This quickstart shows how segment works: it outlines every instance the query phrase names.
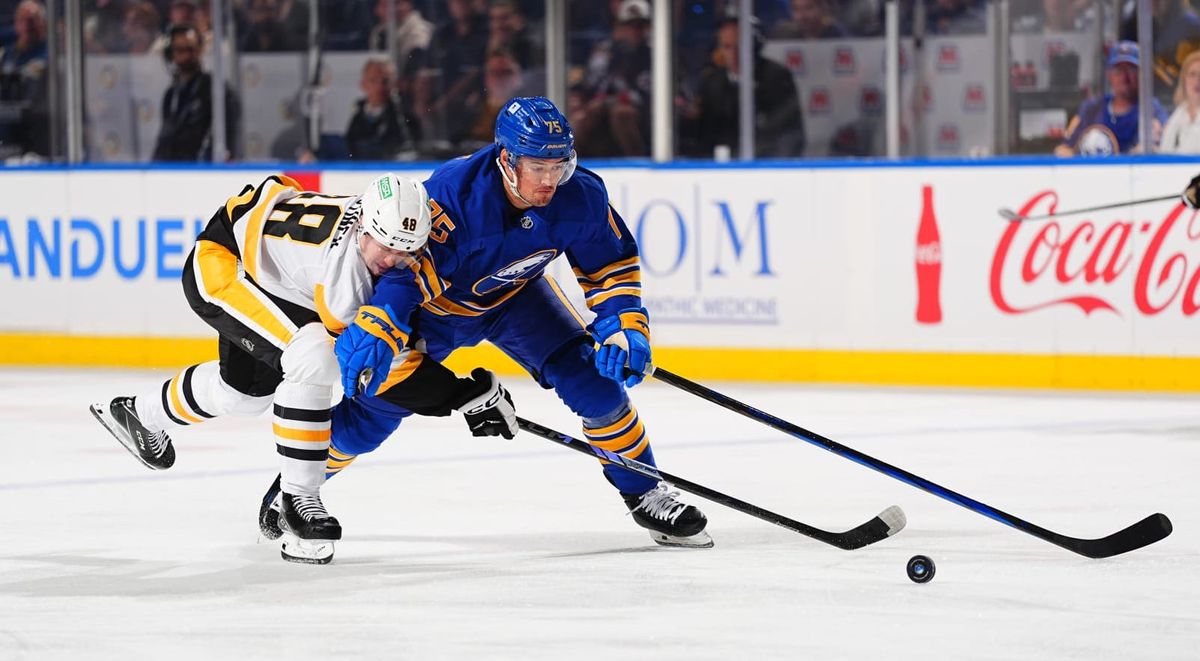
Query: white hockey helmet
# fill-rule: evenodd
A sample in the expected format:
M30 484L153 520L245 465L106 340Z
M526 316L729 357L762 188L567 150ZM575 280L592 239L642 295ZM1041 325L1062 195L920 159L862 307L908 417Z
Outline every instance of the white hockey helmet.
M431 219L428 193L422 183L414 179L399 176L394 173L388 173L373 180L362 194L362 212L361 221L363 230L374 239L386 247L411 253L418 252L426 243L431 227Z

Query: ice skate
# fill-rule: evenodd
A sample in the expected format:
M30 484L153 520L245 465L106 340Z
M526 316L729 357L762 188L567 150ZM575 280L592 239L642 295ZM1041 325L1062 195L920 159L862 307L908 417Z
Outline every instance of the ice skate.
M676 499L679 493L668 491L666 484L661 484L643 494L621 494L636 523L649 531L652 539L657 543L664 546L692 548L710 548L715 544L705 530L707 520L704 514L696 507L681 502Z
M339 540L342 534L341 527L337 519L329 515L317 494L303 494L295 495L282 492L280 498L280 509L278 520L283 539L281 554L283 559L293 562L316 564L326 564L331 561L334 551L334 541Z
M267 540L277 540L283 533L279 521L281 506L281 476L277 475L274 481L262 498L258 518L261 535Z
M170 439L164 431L152 431L145 427L138 418L132 397L116 397L106 406L102 403L97 403L90 406L91 412L102 425L136 458L143 464L151 469L162 470L170 468L175 460L175 453Z

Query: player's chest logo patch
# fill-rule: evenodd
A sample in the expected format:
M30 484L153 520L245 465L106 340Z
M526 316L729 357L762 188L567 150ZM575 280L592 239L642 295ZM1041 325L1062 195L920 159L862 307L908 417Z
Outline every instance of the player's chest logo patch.
M546 265L556 257L558 253L556 249L548 249L539 251L511 263L492 274L478 280L472 287L472 292L478 295L485 295L502 288L507 288L521 284L540 275Z

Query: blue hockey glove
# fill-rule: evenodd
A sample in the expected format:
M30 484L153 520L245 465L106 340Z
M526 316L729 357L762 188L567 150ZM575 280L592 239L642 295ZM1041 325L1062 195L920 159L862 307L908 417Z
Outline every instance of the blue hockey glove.
M643 381L646 367L651 363L651 353L648 314L645 308L626 308L616 314L597 319L592 326L593 334L601 345L595 355L595 365L602 376L623 383L629 388ZM626 368L633 373L626 376Z
M344 393L347 398L351 398L357 394L361 376L366 383L362 391L368 395L374 395L387 378L393 360L405 346L411 329L394 321L395 315L389 305L384 307L362 306L357 313L354 322L337 339L334 347L341 371Z

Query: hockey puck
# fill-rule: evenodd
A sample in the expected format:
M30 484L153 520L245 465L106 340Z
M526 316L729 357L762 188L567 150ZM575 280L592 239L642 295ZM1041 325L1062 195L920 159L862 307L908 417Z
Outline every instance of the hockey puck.
M907 575L914 583L925 583L931 580L934 576L936 571L936 567L934 563L929 557L922 555L916 555L909 559L906 568Z

